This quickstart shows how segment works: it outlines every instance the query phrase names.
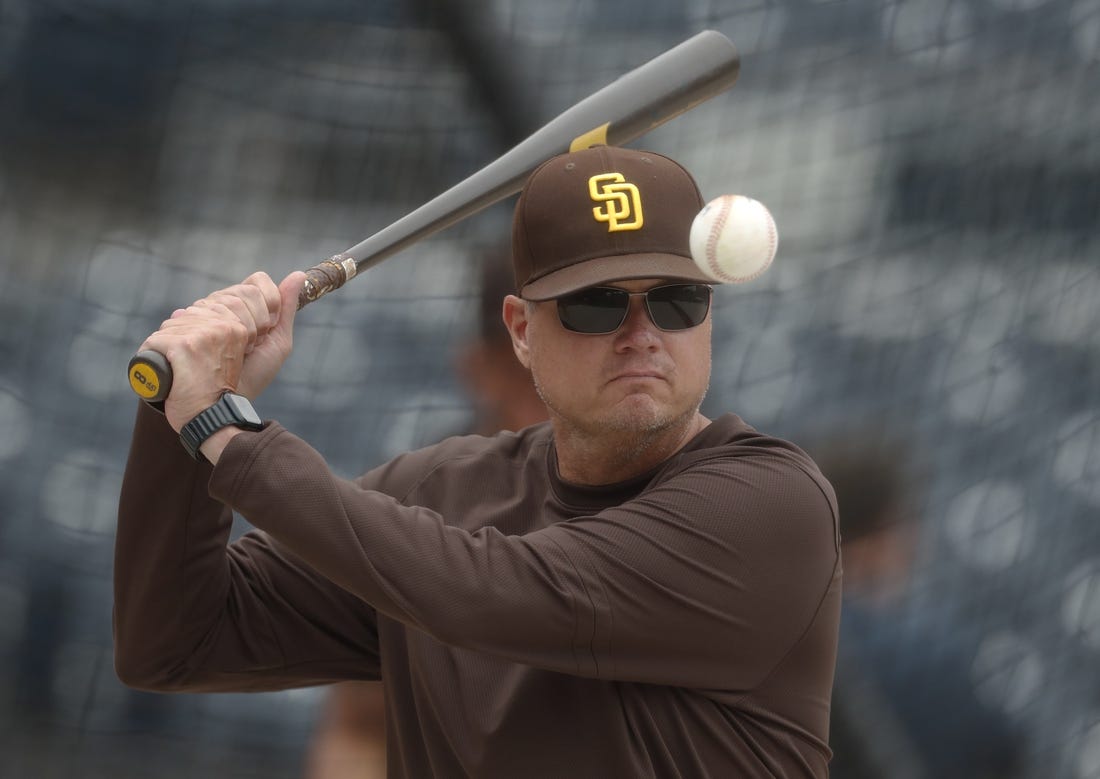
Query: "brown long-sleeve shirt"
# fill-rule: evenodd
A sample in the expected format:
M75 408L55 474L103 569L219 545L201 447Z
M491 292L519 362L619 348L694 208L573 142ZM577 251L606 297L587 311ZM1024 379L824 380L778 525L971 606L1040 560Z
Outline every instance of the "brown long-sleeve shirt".
M732 414L719 418L657 469L629 482L600 488L579 487L558 479L551 430L548 424L490 438L460 437L402 456L354 481L334 477L317 452L277 424L235 437L214 468L191 461L162 416L144 407L139 412L121 498L115 562L116 668L132 686L161 690L264 690L352 679L385 679L389 774L394 777L826 777L827 730L840 601L839 545L833 491L807 456L788 443L758 433ZM259 529L230 545L231 506Z

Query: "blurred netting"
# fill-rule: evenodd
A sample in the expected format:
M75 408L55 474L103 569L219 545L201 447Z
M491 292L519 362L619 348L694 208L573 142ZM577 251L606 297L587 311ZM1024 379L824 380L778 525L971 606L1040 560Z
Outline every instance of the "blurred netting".
M758 427L802 442L876 424L910 442L923 461L922 534L912 603L949 606L975 637L967 670L979 697L1020 727L1027 777L1100 778L1100 20L1096 0L785 0L397 2L230 0L153 4L127 0L3 0L0 4L0 656L0 775L47 777L299 776L320 693L162 697L125 691L112 673L110 571L115 509L135 402L123 378L133 348L173 309L258 268L280 276L354 244L478 168L567 106L698 30L715 27L736 42L744 58L737 88L635 143L677 157L697 175L705 197L739 191L768 203L781 229L780 254L770 274L742 288L720 288L715 311L715 372L704 412L735 411ZM453 351L475 330L476 260L508 231L510 201L404 252L301 315L296 354L260 404L262 412L303 433L347 476L468 425L471 408L452 372Z

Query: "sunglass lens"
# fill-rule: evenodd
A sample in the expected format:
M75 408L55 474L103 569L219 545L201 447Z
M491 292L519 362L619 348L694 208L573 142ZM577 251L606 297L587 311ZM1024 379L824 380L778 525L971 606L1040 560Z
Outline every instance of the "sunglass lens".
M703 322L709 310L712 288L706 285L692 285L672 285L655 288L649 291L646 298L651 318L656 326L667 331L683 330L697 326Z
M590 334L602 334L614 332L624 320L629 306L629 296L625 290L610 288L597 287L587 289L558 299L557 303L560 322L566 329L576 332Z

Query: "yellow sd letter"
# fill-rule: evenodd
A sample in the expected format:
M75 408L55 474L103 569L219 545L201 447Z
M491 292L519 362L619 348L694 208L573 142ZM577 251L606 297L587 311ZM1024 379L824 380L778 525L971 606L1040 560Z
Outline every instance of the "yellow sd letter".
M593 208L594 217L597 221L608 222L608 231L636 230L641 228L644 220L639 191L635 184L627 183L623 174L615 172L595 175L589 179L589 189L592 200L605 205Z

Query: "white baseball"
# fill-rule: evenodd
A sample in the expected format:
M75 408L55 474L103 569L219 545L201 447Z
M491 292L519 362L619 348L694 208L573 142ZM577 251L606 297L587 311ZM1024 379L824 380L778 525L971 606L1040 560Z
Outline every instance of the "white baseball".
M712 200L696 215L691 227L689 241L691 254L697 266L715 282L742 283L755 279L768 269L776 254L778 238L775 222L769 210L757 200L741 195L725 194Z

